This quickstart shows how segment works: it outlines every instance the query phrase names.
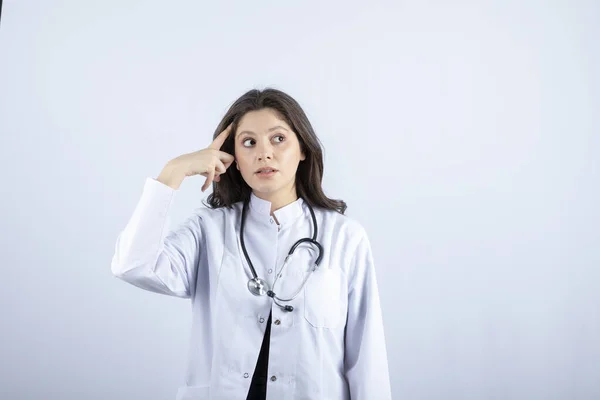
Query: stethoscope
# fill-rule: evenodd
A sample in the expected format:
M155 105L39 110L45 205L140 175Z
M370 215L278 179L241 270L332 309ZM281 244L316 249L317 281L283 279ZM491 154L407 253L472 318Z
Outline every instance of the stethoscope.
M241 219L240 236L240 240L242 249L247 262L251 270L253 277L247 282L248 289L253 295L258 296L266 295L272 298L276 305L286 311L291 312L294 308L290 305L282 305L278 303L278 300L282 302L288 302L294 299L301 291L304 287L308 279L317 269L322 258L323 249L321 244L316 240L318 231L318 226L313 208L306 202L312 216L313 228L313 234L312 238L303 238L297 241L291 248L279 272L275 271L276 275L271 289L268 288L268 284L258 276L247 252L244 241L244 227L249 200L244 201ZM318 247L318 256L313 266L304 279L299 289L289 298L282 298L276 295L274 291L277 282L287 264L297 247L304 242L312 243Z

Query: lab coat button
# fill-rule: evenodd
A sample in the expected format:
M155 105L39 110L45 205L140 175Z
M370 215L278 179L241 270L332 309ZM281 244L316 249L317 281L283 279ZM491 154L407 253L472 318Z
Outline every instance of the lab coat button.
M274 222L274 221L271 217L270 222L272 225Z
M274 271L271 269L269 269L268 272L270 274Z
M264 318L261 317L259 320L261 324L262 323L264 322Z
M272 380L270 381L274 381L273 382L277 380L277 377L276 376L272 376L270 379Z
M244 373L244 378L248 378L249 376L249 374L248 373Z
M280 325L281 321L278 319L274 321L275 326L276 325Z

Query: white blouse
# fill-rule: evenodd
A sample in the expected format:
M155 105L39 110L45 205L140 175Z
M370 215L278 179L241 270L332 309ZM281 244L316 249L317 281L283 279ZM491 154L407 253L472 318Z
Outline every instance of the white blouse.
M239 237L242 201L230 208L199 208L174 230L167 229L176 190L152 178L147 178L142 195L128 223L118 236L111 268L114 275L138 287L158 293L191 299L193 314L188 367L184 385L178 389L177 399L246 399L270 312L272 317L268 370L267 400L315 399L322 400L357 399L380 400L391 399L391 393L383 325L374 265L368 238L362 226L353 219L330 210L314 207L318 225L318 241L323 245L323 257L319 267L308 280L304 289L289 304L295 308L290 312L284 311L267 296L255 296L248 291L247 284L252 275L241 248ZM245 225L244 242L257 274L271 286L291 246L299 239L312 236L312 219L306 204L300 199L274 212L275 219L270 215L271 203L252 195ZM304 277L315 263L317 252L314 245L300 244L278 280L275 293L283 299L298 291Z

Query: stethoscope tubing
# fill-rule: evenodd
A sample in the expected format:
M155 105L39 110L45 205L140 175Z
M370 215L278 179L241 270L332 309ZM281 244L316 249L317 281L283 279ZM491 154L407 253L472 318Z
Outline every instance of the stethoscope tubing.
M280 270L275 272L276 273L272 289L267 291L267 295L275 300L286 302L293 300L301 291L304 287L307 281L314 271L318 268L323 256L323 246L316 240L318 233L318 226L313 208L306 202L310 212L313 224L313 233L312 238L304 238L297 240L290 249ZM306 242L313 244L318 247L318 256L312 268L303 280L302 284L296 292L290 298L279 298L274 292L275 287L284 269L287 265L297 247L301 244ZM245 200L243 205L240 229L240 243L245 257L253 277L251 280L253 280L257 283L265 283L258 276L247 251L244 240L244 230L249 200ZM254 295L255 293L251 290Z

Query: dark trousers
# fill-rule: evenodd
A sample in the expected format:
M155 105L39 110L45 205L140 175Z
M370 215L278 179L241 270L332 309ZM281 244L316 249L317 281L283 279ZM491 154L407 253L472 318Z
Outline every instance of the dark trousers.
M268 319L265 333L256 365L248 395L246 400L266 400L267 386L267 382L269 351L270 337L272 318L271 312Z

